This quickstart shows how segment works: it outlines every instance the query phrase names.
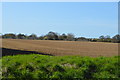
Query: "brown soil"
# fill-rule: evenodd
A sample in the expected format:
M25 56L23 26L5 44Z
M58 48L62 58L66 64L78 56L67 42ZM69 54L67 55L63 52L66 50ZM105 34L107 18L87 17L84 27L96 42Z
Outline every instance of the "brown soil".
M118 55L118 43L113 43L97 42L89 42L73 41L55 41L51 40L53 41L49 40L28 40L12 39L3 39L2 42L2 48L5 48L18 50L29 51L33 51L46 54L50 54L59 56L68 55L74 55L89 56L95 57L100 56L114 56Z

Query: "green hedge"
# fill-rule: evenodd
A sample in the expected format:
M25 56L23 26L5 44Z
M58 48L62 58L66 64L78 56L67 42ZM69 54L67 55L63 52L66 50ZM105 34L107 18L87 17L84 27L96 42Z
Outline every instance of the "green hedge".
M15 79L13 78L20 80L29 80L42 79L40 78L47 79L59 79L63 80L66 79L71 79L75 78L80 79L98 79L104 78L102 79L110 78L114 78L116 79L120 77L120 73L119 68L120 64L118 61L119 56L109 57L99 57L95 58L89 57L71 56L50 56L34 54L30 54L32 55L21 55L9 56L5 56L1 59L0 60L2 63L2 78L5 79Z

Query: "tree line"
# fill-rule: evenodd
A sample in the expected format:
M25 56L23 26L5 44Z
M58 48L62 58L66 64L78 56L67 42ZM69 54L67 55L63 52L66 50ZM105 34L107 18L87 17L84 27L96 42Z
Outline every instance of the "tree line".
M4 39L24 39L39 40L57 40L72 41L84 41L99 42L107 42L120 43L120 34L114 35L116 36L111 37L108 35L105 36L103 35L98 38L91 38L79 37L75 37L74 34L70 33L66 34L65 33L61 34L61 35L55 32L50 31L50 33L49 31L46 35L42 36L38 36L35 34L28 35L22 34L20 33L16 35L17 34L12 33L8 33L3 35L1 33L0 37Z

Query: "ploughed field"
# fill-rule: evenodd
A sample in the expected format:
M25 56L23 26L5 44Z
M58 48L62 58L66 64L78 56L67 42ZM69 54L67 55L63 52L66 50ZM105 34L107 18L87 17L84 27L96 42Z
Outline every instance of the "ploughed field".
M14 50L19 50L23 51L23 55L25 51L33 51L44 54L49 54L57 56L69 55L73 55L88 56L94 57L103 56L117 56L118 54L118 43L113 43L97 42L90 42L74 41L62 41L46 40L29 40L13 39L2 39L2 48ZM3 54L5 54L4 52Z

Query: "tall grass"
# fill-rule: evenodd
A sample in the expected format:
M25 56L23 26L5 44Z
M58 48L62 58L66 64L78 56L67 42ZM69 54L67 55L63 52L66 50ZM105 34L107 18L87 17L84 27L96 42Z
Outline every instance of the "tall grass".
M11 79L15 78L16 79L20 79L25 80L23 79L31 80L44 78L45 79L56 79L54 78L60 79L77 78L82 79L86 79L103 78L119 78L120 76L120 67L119 69L120 64L118 61L119 56L109 57L99 57L95 58L89 57L71 56L50 56L34 54L30 54L32 55L24 55L8 56L4 56L0 61L2 61L2 78L7 79L7 78Z

